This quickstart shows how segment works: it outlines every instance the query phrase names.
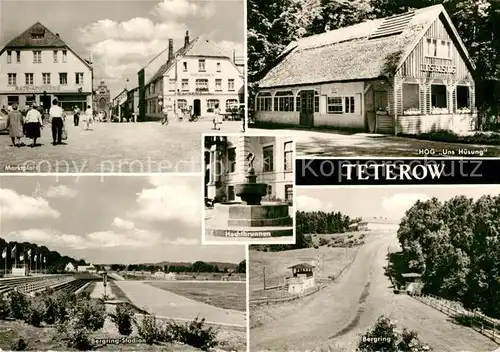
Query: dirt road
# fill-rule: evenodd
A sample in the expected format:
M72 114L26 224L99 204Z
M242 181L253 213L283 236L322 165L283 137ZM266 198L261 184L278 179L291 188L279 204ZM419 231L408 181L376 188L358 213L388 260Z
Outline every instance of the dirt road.
M270 350L285 351L289 350L300 351L331 347L335 350L354 351L361 335L374 324L377 318L383 314L390 317L401 328L405 327L417 331L422 340L435 349L443 352L462 351L484 352L493 350L497 345L470 329L452 324L447 316L421 303L406 295L394 295L390 286L390 281L384 274L387 250L394 251L398 250L397 238L393 232L386 232L379 235L360 248L355 260L348 270L332 284L317 294L315 298L303 305L298 304L293 314L275 320L268 324L250 330L251 350L261 351Z

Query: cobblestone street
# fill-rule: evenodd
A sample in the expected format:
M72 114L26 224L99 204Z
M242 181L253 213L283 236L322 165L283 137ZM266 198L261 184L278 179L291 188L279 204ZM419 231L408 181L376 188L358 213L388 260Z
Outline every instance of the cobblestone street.
M214 131L211 120L201 120L197 122L173 121L167 126L163 126L158 122L124 123L99 123L91 125L92 131L86 131L82 123L76 128L71 121L67 120L68 139L65 145L52 146L51 125L46 125L42 132L42 136L37 142L37 147L30 148L31 140L23 138L23 142L27 145L20 148L13 147L8 134L4 132L0 135L0 172L21 172L20 168L26 168L26 172L47 172L70 173L84 172L103 173L118 173L199 172L201 168L201 133L235 133L242 132L242 121L224 121L219 131Z

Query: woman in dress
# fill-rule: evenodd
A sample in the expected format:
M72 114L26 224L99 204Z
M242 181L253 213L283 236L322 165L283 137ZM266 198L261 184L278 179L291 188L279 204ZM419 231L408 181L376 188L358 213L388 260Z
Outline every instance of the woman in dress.
M13 146L20 147L21 145L21 139L24 135L23 126L23 118L22 114L18 110L17 104L13 104L12 109L8 114L7 123L7 127L9 131L9 135L11 138Z
M220 130L220 127L217 127L222 124L221 111L219 107L219 103L215 104L214 115L214 121L213 119L214 125L214 130Z
M40 131L43 126L42 118L40 112L38 111L36 103L33 103L30 110L28 112L25 119L25 129L26 137L33 139L32 147L36 146L36 141L41 135Z

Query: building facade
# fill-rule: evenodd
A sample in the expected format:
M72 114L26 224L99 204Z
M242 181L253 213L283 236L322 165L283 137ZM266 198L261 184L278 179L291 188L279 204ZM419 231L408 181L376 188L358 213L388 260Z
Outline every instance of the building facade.
M107 117L111 116L110 115L111 101L111 96L110 91L105 82L106 81L101 80L99 85L96 87L95 92L93 109L99 112L103 111Z
M22 110L35 101L45 109L49 109L54 98L59 100L63 109L68 111L77 106L82 110L88 105L92 105L93 72L90 60L83 59L62 40L59 35L53 33L40 23L38 22L27 30L6 44L0 51L0 106L11 106L17 103Z
M139 116L139 87L137 87L132 89L127 92L127 110L131 116Z
M126 110L127 108L128 93L127 89L123 89L112 101L113 113L117 115L120 119L124 118L127 112Z
M294 146L292 137L271 137L243 136L234 136L232 137L224 137L208 147L205 152L206 173L205 178L205 197L222 201L242 201L235 194L235 185L246 181L245 177L249 170L249 165L246 159L249 153L253 153L255 157L254 162L254 168L258 183L268 183L267 200L279 200L293 203L293 192Z
M174 41L170 39L165 62L149 80L146 70L142 70L138 73L139 79L139 88L141 92L141 81L144 81L144 90L139 105L144 104L144 119L161 119L164 106L174 114L180 115L190 108L192 113L202 117L211 117L214 113L215 106L219 104L222 114L239 104L241 90L244 84L244 74L240 67L235 63L236 58L229 56L207 39L198 37L191 41L187 32L183 46L174 53ZM157 60L165 59L165 55L163 51Z
M282 54L281 61L259 83L260 88L255 100L255 118L256 122L315 127L333 127L363 130L374 133L401 134L417 134L441 130L457 132L473 130L477 127L477 115L475 105L475 83L472 75L474 65L448 14L442 5L438 5L387 18L379 19L305 38L289 45Z

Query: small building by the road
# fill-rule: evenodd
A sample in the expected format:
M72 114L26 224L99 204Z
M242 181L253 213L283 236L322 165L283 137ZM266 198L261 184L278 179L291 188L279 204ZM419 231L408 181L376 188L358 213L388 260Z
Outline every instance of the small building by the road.
M422 284L422 274L418 273L403 273L402 275L401 273L402 280L402 284L405 291L409 294L418 294L421 292Z
M64 271L67 272L74 272L76 271L76 267L70 262L69 261L65 267Z
M441 4L390 17L366 21L359 24L303 38L288 45L277 60L277 64L258 83L259 88L255 100L255 122L310 127L331 127L356 129L374 133L397 134L418 134L441 130L457 132L473 130L477 125L477 115L475 105L475 82L473 78L474 66L466 48L446 10Z
M79 266L77 267L77 271L80 272L92 273L96 273L97 271L94 265L90 264L91 265Z
M8 42L0 51L0 106L11 106L17 103L21 110L35 102L46 110L51 107L53 98L57 98L65 111L72 111L76 105L84 112L87 105L92 105L93 99L93 76L92 59L86 60L79 55L67 44L61 38L58 33L53 33L41 23L37 22L25 31Z
M289 293L294 294L300 294L304 292L308 289L313 288L315 284L314 272L315 266L308 263L300 263L287 268L292 270L292 277L287 277L285 280L285 285L287 288Z
M364 221L359 221L361 222L352 223L354 224L349 225L349 230L352 231L364 231L368 230L368 223Z

